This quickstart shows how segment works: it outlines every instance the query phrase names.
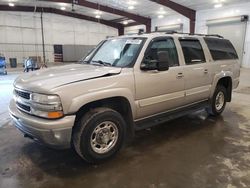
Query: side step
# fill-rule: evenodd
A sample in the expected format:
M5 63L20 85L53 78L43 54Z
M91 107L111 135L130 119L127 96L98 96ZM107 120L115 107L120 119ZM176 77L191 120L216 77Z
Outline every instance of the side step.
M140 130L149 128L162 123L178 118L203 109L207 107L208 107L208 101L204 101L204 102L197 103L186 107L175 110L162 113L158 115L141 120L135 122L135 130Z

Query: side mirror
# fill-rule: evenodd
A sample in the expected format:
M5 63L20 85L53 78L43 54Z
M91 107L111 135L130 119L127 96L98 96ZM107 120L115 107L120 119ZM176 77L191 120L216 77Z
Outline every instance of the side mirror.
M157 70L158 68L157 67L158 61L156 60L152 60L144 59L143 63L141 65L141 70L149 71L152 70Z
M160 71L165 71L169 69L169 64L170 60L169 53L166 51L160 51L159 50L158 55L157 70Z

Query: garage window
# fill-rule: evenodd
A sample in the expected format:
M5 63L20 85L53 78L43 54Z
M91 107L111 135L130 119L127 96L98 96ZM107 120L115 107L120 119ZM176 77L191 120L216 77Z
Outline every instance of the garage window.
M218 60L225 60L234 59L238 59L238 56L236 51L232 44L229 40L222 39L210 38L204 38L207 44L209 49L212 56L215 61Z
M206 62L204 53L201 45L199 41L200 40L190 39L180 39L180 41L184 56L186 64L189 65L201 63L205 63Z

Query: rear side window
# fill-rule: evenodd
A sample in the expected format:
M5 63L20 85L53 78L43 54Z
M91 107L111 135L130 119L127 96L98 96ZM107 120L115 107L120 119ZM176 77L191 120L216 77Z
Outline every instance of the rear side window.
M180 42L184 56L186 64L186 65L190 65L194 64L203 63L206 61L205 58L205 56L201 45L199 41L200 40L190 39L180 39Z
M234 59L238 59L238 56L236 51L232 44L229 40L213 38L204 38L205 42L206 42L212 56L213 60L225 60Z

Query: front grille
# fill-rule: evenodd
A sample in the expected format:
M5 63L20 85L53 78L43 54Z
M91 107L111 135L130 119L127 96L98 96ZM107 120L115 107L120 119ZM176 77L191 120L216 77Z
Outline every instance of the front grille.
M29 100L30 98L30 93L28 92L23 91L15 89L16 96L17 95L21 97Z
M22 110L27 111L25 112L30 112L30 110L31 110L29 106L22 104L18 102L16 102L17 106Z

